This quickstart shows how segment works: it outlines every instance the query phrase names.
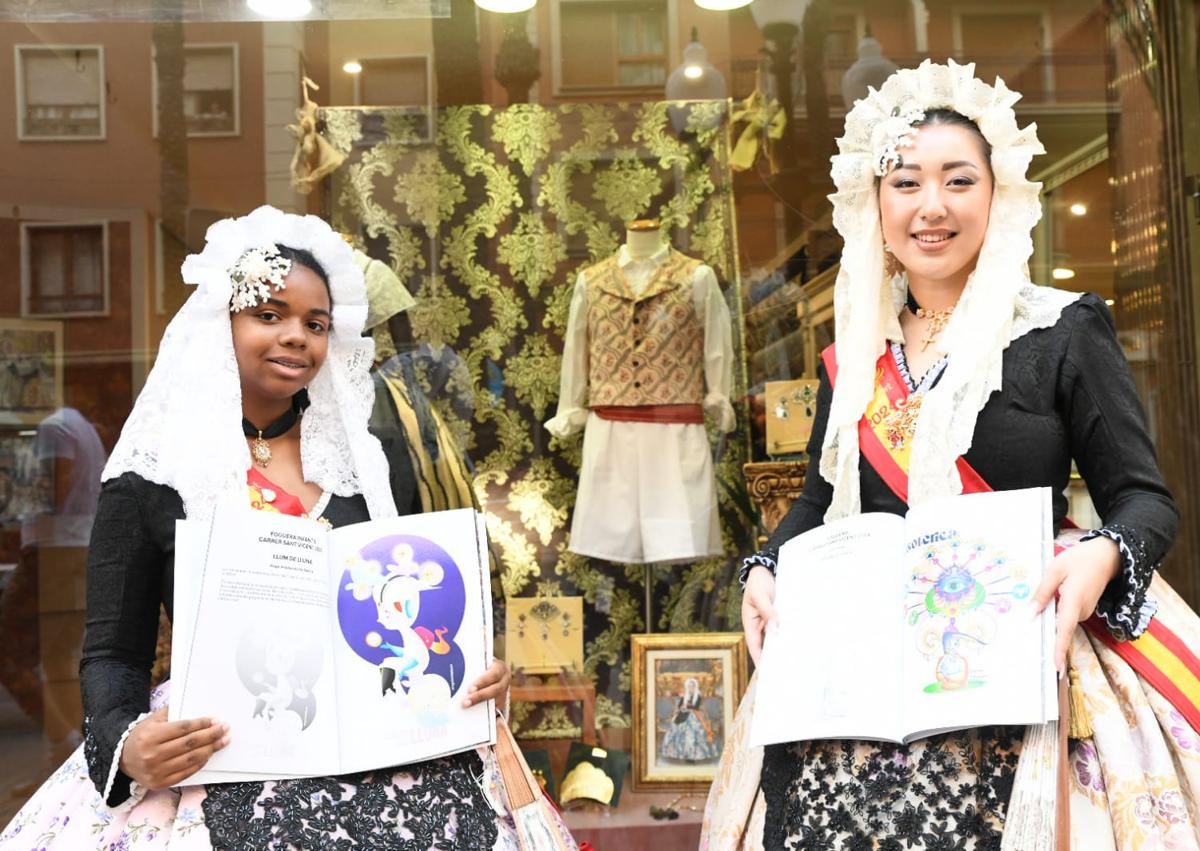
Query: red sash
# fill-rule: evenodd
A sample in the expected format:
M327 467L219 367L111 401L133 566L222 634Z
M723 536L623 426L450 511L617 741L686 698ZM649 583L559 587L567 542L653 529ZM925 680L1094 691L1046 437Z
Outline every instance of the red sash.
M1154 616L1145 632L1135 640L1117 641L1103 622L1094 615L1083 624L1089 634L1113 650L1177 709L1194 729L1200 732L1200 660L1160 618ZM861 454L895 494L907 504L908 467L911 453L910 438L898 424L903 424L910 393L889 348L876 365L875 393L860 422L858 431ZM994 489L961 457L956 461L965 494L989 492ZM831 345L821 353L832 386L836 381L837 367L835 346ZM1068 517L1064 524L1074 527Z
M666 424L704 424L703 407L698 404L671 404L669 405L622 406L594 406L590 410L602 419L613 421Z

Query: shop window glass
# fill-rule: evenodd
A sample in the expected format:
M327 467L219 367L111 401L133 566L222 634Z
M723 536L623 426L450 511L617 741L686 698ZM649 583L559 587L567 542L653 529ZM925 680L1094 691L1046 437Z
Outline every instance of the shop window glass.
M429 102L429 77L428 58L424 56L406 56L361 60L362 71L360 76L359 103L366 105L409 106L426 106Z
M105 312L107 291L105 275L105 228L103 224L41 226L27 225L23 230L26 244L27 278L25 297L25 313L31 316L49 316L65 314L89 314Z
M233 136L239 133L239 117L238 50L236 44L196 44L186 46L183 85L183 107L188 136ZM157 97L158 79L155 73L155 96ZM154 117L157 131L157 108Z
M1042 100L1050 88L1047 74L1049 67L1045 54L1049 23L1048 15L1039 9L1011 10L997 9L961 12L958 18L960 37L959 55L976 62L978 75L985 80L1000 75L1012 89L1022 92L1027 101Z
M667 75L666 22L666 2L628 4L570 2L560 4L562 49L562 84L566 87L658 87L664 85Z
M105 135L103 47L87 45L50 45L42 46L18 45L16 50L18 109L18 136L23 140L102 139Z

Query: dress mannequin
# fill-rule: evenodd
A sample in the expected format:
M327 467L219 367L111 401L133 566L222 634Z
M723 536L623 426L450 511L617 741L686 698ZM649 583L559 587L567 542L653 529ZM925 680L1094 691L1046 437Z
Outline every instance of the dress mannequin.
M579 273L566 331L558 414L545 425L560 439L585 428L582 466L569 547L578 554L626 564L689 561L721 553L716 493L704 414L712 415L723 432L732 430L735 423L729 396L731 382L732 340L729 312L711 268L670 248L658 223L636 222L627 227L626 241L616 255Z

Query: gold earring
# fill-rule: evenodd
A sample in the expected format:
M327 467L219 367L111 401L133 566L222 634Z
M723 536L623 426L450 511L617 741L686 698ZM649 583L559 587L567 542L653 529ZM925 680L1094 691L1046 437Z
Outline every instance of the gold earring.
M894 253L890 247L885 242L884 246L885 260L884 266L885 274L890 278L904 271L904 266Z

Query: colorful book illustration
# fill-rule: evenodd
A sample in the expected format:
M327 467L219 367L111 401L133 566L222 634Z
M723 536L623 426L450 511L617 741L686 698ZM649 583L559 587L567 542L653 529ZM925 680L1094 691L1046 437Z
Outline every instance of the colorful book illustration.
M847 738L906 742L949 730L986 725L1043 723L1058 718L1056 679L1053 661L1054 607L1032 617L1030 600L1053 556L1051 490L1042 488L959 496L922 503L904 517L878 513L858 515L818 527L786 543L780 551L775 604L780 624L769 628L761 661L751 741L756 745L812 739Z
M482 516L467 509L380 520L331 529L307 519L223 505L209 522L179 521L176 538L176 577L170 718L213 717L231 724L230 743L186 784L338 774L417 762L495 742L495 703L461 707L468 687L492 662L492 622L485 525Z

